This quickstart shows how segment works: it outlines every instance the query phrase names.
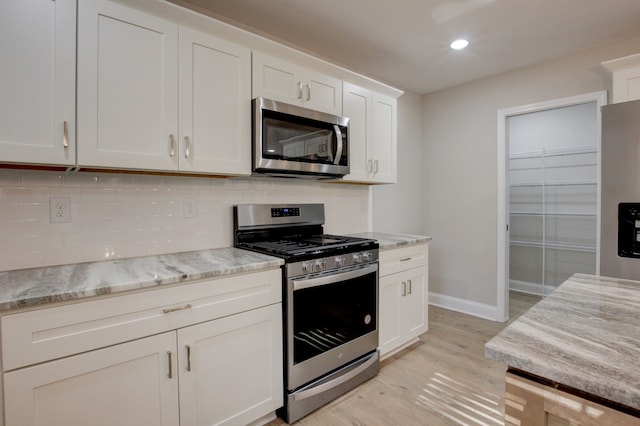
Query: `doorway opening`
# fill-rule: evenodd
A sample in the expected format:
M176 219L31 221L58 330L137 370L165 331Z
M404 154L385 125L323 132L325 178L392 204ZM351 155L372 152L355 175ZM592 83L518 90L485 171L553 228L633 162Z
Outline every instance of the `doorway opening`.
M600 191L600 107L606 103L606 91L582 95L506 109L498 111L498 264L497 321L508 321L510 290L544 297L575 272L598 274Z

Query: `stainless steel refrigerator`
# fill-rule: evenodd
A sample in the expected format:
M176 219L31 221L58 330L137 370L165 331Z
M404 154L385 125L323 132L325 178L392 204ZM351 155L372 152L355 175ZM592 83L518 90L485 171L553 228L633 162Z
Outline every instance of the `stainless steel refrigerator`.
M604 276L640 280L640 100L603 106L602 111L601 185L601 219L600 274Z

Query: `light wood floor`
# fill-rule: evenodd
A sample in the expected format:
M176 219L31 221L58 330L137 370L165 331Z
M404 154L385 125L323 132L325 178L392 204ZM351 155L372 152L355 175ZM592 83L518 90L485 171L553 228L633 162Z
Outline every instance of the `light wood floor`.
M422 335L419 342L382 362L379 375L298 421L296 425L376 426L443 425L503 425L504 401L504 375L506 366L484 357L484 344L507 325L485 320L440 308L429 306L429 331ZM514 320L537 302L541 298L512 292L510 296L510 321ZM267 425L274 426L286 424L278 418Z

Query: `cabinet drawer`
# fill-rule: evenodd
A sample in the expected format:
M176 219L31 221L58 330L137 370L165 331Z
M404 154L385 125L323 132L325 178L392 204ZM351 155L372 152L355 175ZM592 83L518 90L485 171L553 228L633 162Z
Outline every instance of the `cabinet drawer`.
M428 244L417 244L409 246L395 249L380 251L379 254L379 275L383 276L410 269L427 265L428 257Z
M0 318L0 327L2 339L2 358L4 371L70 355L162 332L280 302L281 298L281 269L270 270L203 280L162 289L154 289L136 293L7 315Z

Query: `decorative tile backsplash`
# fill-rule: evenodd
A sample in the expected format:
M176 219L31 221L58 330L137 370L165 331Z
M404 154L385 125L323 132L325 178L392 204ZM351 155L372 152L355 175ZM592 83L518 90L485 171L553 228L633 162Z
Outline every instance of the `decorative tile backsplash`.
M331 233L353 233L370 231L370 191L368 186L325 183L293 179L249 178L224 179L96 173L63 173L5 170L0 173L0 270L6 270L187 251L232 246L232 205L244 203L325 203L326 220L325 231ZM50 223L49 197L68 197L70 201L70 223ZM194 210L185 213L185 198Z

